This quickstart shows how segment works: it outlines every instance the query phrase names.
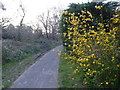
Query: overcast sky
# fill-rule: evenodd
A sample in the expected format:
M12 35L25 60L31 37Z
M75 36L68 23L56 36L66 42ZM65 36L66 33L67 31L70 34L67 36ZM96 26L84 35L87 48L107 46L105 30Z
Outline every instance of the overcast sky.
M21 0L24 7L26 11L26 15L24 20L24 24L25 23L27 24L32 22L34 23L36 19L37 15L42 14L40 13L45 12L49 9L49 10L53 7L58 7L62 9L66 9L70 2L71 3L83 3L81 2L85 3L89 1L93 1L91 0ZM0 0L5 6L6 10L7 11L4 11L0 10L0 14L1 12L0 16L2 17L5 16L3 17L8 17L12 18L13 21L11 21L15 24L18 24L20 20L20 9L19 11L20 0ZM53 12L52 10L51 12Z

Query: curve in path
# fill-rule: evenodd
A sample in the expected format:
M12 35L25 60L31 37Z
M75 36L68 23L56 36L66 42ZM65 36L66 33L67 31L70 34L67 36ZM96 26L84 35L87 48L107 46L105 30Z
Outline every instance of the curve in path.
M16 80L11 88L57 88L58 86L58 72L59 60L59 56L58 54L62 51L63 47L62 45L60 46L59 46L51 50L43 56L38 61L28 68L28 70L27 70Z

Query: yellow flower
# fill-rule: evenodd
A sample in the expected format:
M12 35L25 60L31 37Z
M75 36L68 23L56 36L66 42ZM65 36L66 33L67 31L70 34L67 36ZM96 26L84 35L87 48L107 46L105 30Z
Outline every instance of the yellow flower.
M96 61L93 61L93 65L95 62Z
M84 19L87 21L91 21L91 19L89 18Z
M90 69L87 70L90 71Z
M71 79L74 80L74 78Z
M101 27L105 26L101 23L99 23L97 24Z
M68 45L69 47L71 46L69 45Z
M94 28L94 26L91 27Z
M65 27L65 24L62 26Z
M64 12L65 15L69 14L68 13L68 11Z
M63 34L65 37L67 33L63 33Z
M119 18L115 18L117 19L114 19L113 23L118 23L120 20Z
M84 27L87 27L87 25L84 25Z
M85 66L86 66L86 64L82 65Z
M65 13L63 12L59 12L63 14Z
M102 67L104 67L104 64L102 64Z
M111 61L114 61L115 59L113 56Z
M105 83L108 84L108 82Z
M102 65L100 64L103 64L98 62L97 64Z
M87 64L87 66L90 66L90 64Z
M59 56L62 54L58 53Z
M97 86L100 87L100 85Z
M84 82L84 84L87 84L87 82Z
M88 16L92 18L92 15L91 14Z
M117 66L118 67L120 67L119 63Z
M103 6L95 6L95 8L100 10Z
M64 43L64 45L67 45L67 43Z
M88 14L92 14L88 11L87 12Z
M84 14L86 14L86 12L82 10L81 12Z
M83 69L83 71L86 71L86 69Z
M81 64L80 62L80 66L83 66L82 62Z
M87 73L85 74L89 75L91 74Z
M97 44L101 43L99 42L98 40Z
M71 13L72 16L76 15L74 14L76 13Z
M97 71L93 71L93 73L95 72Z

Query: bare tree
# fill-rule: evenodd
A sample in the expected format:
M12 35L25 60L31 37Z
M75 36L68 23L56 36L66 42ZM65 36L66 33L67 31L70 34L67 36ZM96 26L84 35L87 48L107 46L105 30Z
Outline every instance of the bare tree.
M52 13L50 13L48 9L46 17L44 13L43 14L38 16L38 18L37 18L39 22L41 22L45 30L47 38L51 33L54 40L55 36L57 33L59 27L60 17L60 10L57 8L55 7L51 9Z
M23 22L24 19L26 14L25 12L25 8L24 8L21 0L20 0L21 2L20 6L19 6L22 13L20 16L21 16L20 25L20 29L19 27L20 30L18 32L18 41L21 41L21 34Z
M46 17L44 13L41 15L40 14L37 18L39 22L40 21L42 23L44 30L45 28L46 37L49 38L48 34L49 32L48 33L49 27L49 21L50 19L49 12L48 10Z
M2 30L6 28L8 26L11 19L12 18L2 17L0 20L0 25L2 28Z
M39 23L35 24L37 25L34 25L35 29L34 30L34 36L37 40L38 39L41 37L43 33L41 27Z
M1 29L0 34L0 38L3 38L4 36L4 34L2 34L7 32L7 27L9 26L11 19L12 18L2 17L0 20L0 31Z
M60 20L60 10L55 7L53 9L54 13L53 13L51 18L49 22L50 26L51 26L52 34L53 39L55 39L56 34L58 33Z
M24 19L26 14L25 15L25 10L22 4L21 3L20 7L22 11L22 13L21 17L22 17L20 21L20 26L22 26L23 22Z

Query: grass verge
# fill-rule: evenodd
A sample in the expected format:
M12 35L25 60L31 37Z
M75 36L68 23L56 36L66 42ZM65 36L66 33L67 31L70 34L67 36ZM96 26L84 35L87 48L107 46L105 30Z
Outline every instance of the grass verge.
M44 43L39 43L40 41L36 43L35 42L33 43L29 42L31 43L25 43L23 46L23 42L18 42L11 41L6 43L9 45L6 45L5 49L9 48L11 52L11 56L9 56L7 57L11 59L11 61L3 65L2 66L2 82L3 86L1 87L6 88L12 87L11 86L16 79L27 69L33 64L42 56L47 52L53 48L59 45L60 44L54 44L54 42L50 42L53 44L46 45L48 41L47 41L43 44ZM19 50L20 48L19 53L20 51L24 53L22 54L20 54L19 57L14 58L13 54L14 55L15 55L12 51L17 52L18 48ZM3 53L3 57L5 54L7 53ZM28 46L25 45L29 44L29 48ZM32 47L31 49L30 47L31 45ZM28 53L25 52L28 51ZM34 52L31 51L36 51ZM10 43L12 42L12 44ZM10 47L11 45L11 49ZM17 44L19 45L16 45ZM12 50L13 49L15 50Z
M74 68L72 64L73 63L69 63L70 60L64 58L68 56L63 53L65 53L64 49L61 53L59 67L59 71L58 69L59 73L59 80L58 78L59 82L59 88L85 88L85 86L83 86L80 82L80 81L77 77L73 72L74 70Z

